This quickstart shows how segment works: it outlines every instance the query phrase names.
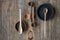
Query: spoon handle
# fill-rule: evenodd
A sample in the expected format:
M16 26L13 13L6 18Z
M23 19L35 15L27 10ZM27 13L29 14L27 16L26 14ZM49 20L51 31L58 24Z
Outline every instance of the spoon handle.
M46 17L48 10L47 8L44 8L44 37L45 39L47 35L46 34Z
M20 22L19 29L19 34L22 34L22 30L21 19L21 9L19 9L19 18Z
M44 15L44 39L46 36L46 15Z

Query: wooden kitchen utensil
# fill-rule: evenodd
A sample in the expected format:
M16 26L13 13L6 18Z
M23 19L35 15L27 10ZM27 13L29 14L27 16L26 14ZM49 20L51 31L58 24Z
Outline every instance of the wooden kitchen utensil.
M46 16L48 12L48 9L46 8L44 8L44 39L46 36Z
M34 6L33 8L34 3L32 2L27 3L29 4L29 8L31 9L30 12L31 12L30 15L31 18L29 20L28 25L29 23L29 28L26 35L27 35L27 40L34 40L34 33L33 28L31 24L34 23Z

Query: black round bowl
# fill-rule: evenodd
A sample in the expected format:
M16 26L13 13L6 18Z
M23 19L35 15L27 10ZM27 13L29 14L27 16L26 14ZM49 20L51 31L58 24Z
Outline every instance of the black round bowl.
M52 5L48 3L47 3L40 5L37 10L37 14L40 19L44 20L44 8L47 8L48 10L48 12L46 16L46 20L47 20L51 19L54 15L54 9Z

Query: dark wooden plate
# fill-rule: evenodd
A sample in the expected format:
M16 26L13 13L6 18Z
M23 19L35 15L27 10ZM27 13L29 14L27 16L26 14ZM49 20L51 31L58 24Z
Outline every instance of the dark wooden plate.
M40 5L37 10L37 14L40 19L44 20L44 11L43 13L44 8L47 8L48 10L48 12L46 16L46 20L47 20L51 19L54 15L54 9L52 5L48 3L47 3Z

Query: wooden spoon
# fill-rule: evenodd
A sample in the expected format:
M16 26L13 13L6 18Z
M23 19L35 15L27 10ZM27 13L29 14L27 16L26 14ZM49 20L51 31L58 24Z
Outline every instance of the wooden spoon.
M44 8L44 39L46 36L46 17L48 10L47 8Z

